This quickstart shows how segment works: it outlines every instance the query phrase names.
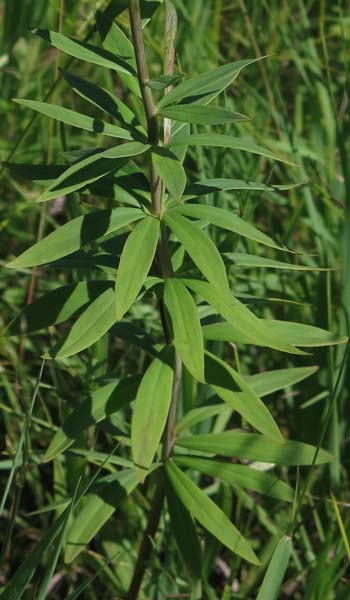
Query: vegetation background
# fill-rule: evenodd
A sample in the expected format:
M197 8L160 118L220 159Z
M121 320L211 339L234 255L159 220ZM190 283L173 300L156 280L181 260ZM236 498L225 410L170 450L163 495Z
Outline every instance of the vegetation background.
M348 336L350 301L350 171L349 70L350 4L347 0L174 0L179 19L176 48L178 69L190 76L224 63L269 54L267 59L245 70L227 93L227 106L250 117L252 121L234 126L238 132L299 163L298 169L237 152L194 149L186 167L198 180L226 176L284 184L303 182L301 186L279 192L239 193L241 211L277 240L300 251L306 270L296 270L299 257L290 259L291 270L235 262L236 290L253 305L258 316L312 324ZM319 348L301 365L320 365L313 377L269 396L267 404L288 437L318 444L325 416L332 401L332 416L325 445L339 459L330 466L313 472L313 495L309 497L294 537L294 548L280 597L311 600L345 600L350 597L349 568L349 370L343 370L341 385L333 392L345 348ZM47 465L39 462L53 435L77 400L95 389L96 382L114 370L122 375L142 370L144 356L119 340L108 342L107 335L87 351L65 361L47 361L38 389L36 404L25 439L24 457L16 472L1 519L2 543L0 587L34 547L51 522L52 512L40 511L72 495L80 475L101 462L113 448L114 428L124 428L121 421L110 419L98 436L90 431L87 442L91 452L73 451ZM29 31L33 27L52 29L83 39L94 25L95 11L104 9L108 1L46 0L2 0L0 7L1 31L0 70L1 160L16 163L61 163L65 151L73 152L92 141L90 134L62 126L13 102L12 98L44 99L68 59ZM128 584L135 555L133 542L144 525L150 498L140 492L124 503L93 544L69 565L59 556L55 574L50 580L46 597L54 599L66 598L93 575L97 577L79 596L88 600L121 597ZM244 524L244 534L257 540L262 566L241 568L235 559L207 536L206 567L212 598L255 598L277 539L288 529L292 510L283 503L238 490L234 504L228 489L214 482L207 490L236 521ZM0 338L0 491L5 488L41 366L41 354L56 341L64 326L12 338L5 329ZM59 199L48 206L35 204L40 187L21 166L9 168L2 165L0 187L0 255L2 267L43 235L81 213L75 196ZM0 279L1 301L0 324L4 328L29 300L70 281L64 269L15 272L2 268ZM186 597L188 590L169 528L165 522L152 557L144 598ZM240 353L240 369L245 373L299 366L298 357L262 351ZM152 76L160 74L165 16L159 10L145 36ZM75 73L110 90L118 91L119 81L114 73L81 62ZM83 112L85 104L61 79L52 91L50 101ZM136 321L152 323L158 318L148 303L139 302L132 311ZM48 557L44 557L35 579L24 598L36 598L40 578L46 575ZM221 250L232 254L232 235L221 233L216 241ZM296 469L282 469L282 478L294 485L299 480ZM265 248L263 258L276 259L274 252ZM221 347L221 354L236 353L236 348ZM210 485L204 476L201 484Z

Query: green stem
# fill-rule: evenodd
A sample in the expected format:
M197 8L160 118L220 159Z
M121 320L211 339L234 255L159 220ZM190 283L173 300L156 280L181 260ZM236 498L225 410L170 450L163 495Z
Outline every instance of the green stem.
M160 145L159 131L155 105L151 89L146 85L149 79L148 69L145 52L142 29L140 5L139 0L129 0L129 13L139 81L147 123L149 144ZM140 545L131 581L127 595L127 600L136 600L139 593L152 549L152 539L157 531L164 503L164 474L161 470L158 474L158 480L153 497L146 527ZM171 456L175 438L175 427L178 397L181 384L182 364L179 356L175 352L174 377L171 401L163 440L162 461L164 462ZM167 233L165 225L161 220L160 237L157 252L158 265L163 279L171 277L173 273ZM162 220L162 199L163 193L162 184L151 158L150 182L152 202L152 212ZM168 47L168 65L164 67L168 75L172 73L174 60L174 42L175 38L174 27L169 28L170 14L172 23L174 22L174 9L171 2L166 2L166 20L165 43ZM161 320L166 344L170 344L172 340L163 300L159 304ZM170 126L167 134L170 138Z

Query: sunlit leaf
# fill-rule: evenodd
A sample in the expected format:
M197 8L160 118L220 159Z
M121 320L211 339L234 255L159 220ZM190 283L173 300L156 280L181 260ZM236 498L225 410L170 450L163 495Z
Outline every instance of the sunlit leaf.
M174 344L176 349L185 365L195 379L204 383L204 351L202 333L197 309L192 297L185 286L179 281L173 278L168 278L165 283L164 301L170 316L174 334Z
M124 247L119 263L116 281L116 319L120 320L129 309L135 300L146 278L152 263L155 253L158 241L160 224L159 220L151 216L147 216L137 225L129 235Z

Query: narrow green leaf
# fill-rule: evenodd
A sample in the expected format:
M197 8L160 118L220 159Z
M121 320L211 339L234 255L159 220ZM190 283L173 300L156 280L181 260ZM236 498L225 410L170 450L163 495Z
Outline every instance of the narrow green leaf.
M235 331L237 336L241 336L244 340L249 337L247 343L270 347L285 352L302 355L305 354L290 344L285 342L283 337L276 336L273 332L262 319L257 318L250 310L237 299L229 293L222 289L215 289L209 284L203 281L191 279L182 279L183 283L193 291L204 299L220 313L228 322L221 325L228 326L229 331ZM215 327L221 324L215 324L203 327L203 331L206 332L206 338L209 339L207 332L209 327ZM235 341L233 337L231 341Z
M57 105L36 101L21 99L13 99L19 104L59 121L97 134L101 134L126 140L133 140L134 138L129 131L120 127L104 122L100 120Z
M10 268L25 268L49 263L74 252L90 242L107 235L131 223L144 217L143 211L136 208L116 208L118 209L103 210L90 213L75 218L59 228L37 243L7 265Z
M197 521L224 545L236 554L255 565L259 565L259 561L254 552L249 544L218 506L181 471L171 458L166 464L166 472L176 495Z
M103 12L97 11L95 16L96 20L96 24L99 31L104 49L117 57L121 57L135 73L136 65L134 50L133 46L131 42L114 20L115 9L109 19L106 15L106 11ZM131 77L121 72L119 74L122 85L130 90L136 97L141 98L141 93L139 83L137 77Z
M123 102L116 96L107 90L89 81L80 78L68 72L61 69L60 73L73 90L86 100L99 108L124 125L140 131L144 136L146 133L144 129L140 124L136 117L134 112Z
M190 221L181 215L172 213L166 213L165 220L167 224L179 240L183 245L193 261L201 272L212 285L216 289L222 289L229 294L229 286L225 266L220 254L215 245L208 235Z
M120 320L129 309L135 300L146 278L152 263L156 251L159 235L159 230L160 224L159 220L151 216L147 216L139 223L129 235L122 252L119 264L116 281L116 319Z
M206 382L212 387L219 397L227 403L230 407L241 415L257 430L278 443L284 443L284 439L276 423L268 409L260 399L250 388L244 380L235 370L213 354L205 352L205 374Z
M267 158L285 163L294 166L298 166L286 159L275 154L266 148L256 144L254 141L222 134L208 134L204 133L202 134L184 135L177 138L169 144L170 148L181 145L192 146L204 146L226 148L243 151L263 156Z
M131 142L118 145L103 151L99 151L77 162L64 171L56 180L52 182L44 192L38 197L37 202L44 202L76 191L124 166L125 162L123 159L136 156L147 151L150 146L139 142Z
M166 188L175 200L180 200L186 185L186 174L183 165L173 153L166 149L158 147L159 148L153 148L151 153L153 162L158 174L163 181Z
M167 347L158 358L154 359L146 371L143 377L137 393L132 419L131 434L131 442L133 458L135 464L138 468L140 478L144 478L145 471L150 467L158 447L166 422L170 406L174 373L173 368L171 365L172 354Z
M80 316L74 324L65 338L50 350L45 356L48 358L65 358L73 355L89 347L102 337L111 327L115 321L115 298L113 289L109 288L91 303L88 307Z
M277 545L273 554L257 597L257 600L277 600L279 596L283 581L289 562L292 549L292 541L290 537L285 535L281 539Z
M213 98L233 82L243 68L261 59L249 59L230 63L192 77L186 80L177 86L170 92L161 99L158 105L160 109L175 103L186 100L186 105L190 102L202 101L208 98L208 101Z
M314 374L320 368L317 366L312 366L308 367L304 367L281 369L262 372L255 375L245 377L250 389L256 393L260 397L267 395L295 384Z
M179 455L174 458L175 462L181 466L187 467L199 471L199 472L221 480L232 485L237 485L274 498L282 501L293 502L295 496L293 488L284 482L269 474L258 470L249 466L198 457L184 456Z
M123 59L116 56L110 52L93 45L64 35L53 31L38 29L34 29L33 32L34 33L50 43L54 47L75 58L86 61L90 63L105 67L130 76L136 76L135 70Z
M126 497L135 489L138 484L138 480L134 469L122 471L115 475L108 476L100 481L96 486L94 492L89 494L86 499L86 503L83 508L74 519L72 524L68 532L68 538L65 555L65 562L70 563L94 537L115 511L125 497Z
M209 179L194 183L187 188L183 197L184 200L187 200L205 195L222 191L242 190L247 191L268 191L270 192L293 188L301 185L301 183L293 184L288 186L282 185L267 185L263 183L250 181L224 178L218 178L216 179Z
M314 266L309 266L283 262L259 256L240 253L225 253L224 256L235 264L235 265L250 268L269 268L299 271L327 271L331 269Z
M161 91L168 87L173 85L181 79L182 79L182 75L160 75L157 77L155 77L147 81L146 85L150 88L157 91ZM162 114L161 110L158 114Z
M291 440L287 440L282 444L275 443L265 436L258 434L254 434L237 431L225 431L227 432L216 434L206 434L187 437L179 437L176 442L177 445L195 450L212 454L217 454L230 457L235 456L240 459L244 459L256 461L269 462L284 465L312 465L317 447L301 442ZM332 461L335 458L325 450L320 449L316 464L324 464Z
M28 334L41 329L46 328L52 325L61 323L76 315L80 310L97 297L107 289L114 286L112 281L100 281L82 281L76 284L68 285L60 287L42 296L25 307L21 312L8 326L5 330L7 335L18 335L22 333Z
M48 447L41 462L46 462L50 461L62 453L73 444L80 435L89 427L99 422L120 410L135 398L140 380L139 376L129 377L119 382L113 382L106 385L94 392L76 408L70 414L62 426L55 434Z
M183 122L201 125L216 125L240 122L250 120L242 114L223 108L186 104L181 104L176 106L168 106L159 110L159 115L163 117Z
M178 498L168 480L166 478L166 494L169 512L171 529L181 556L191 576L195 580L201 580L201 556L202 552L195 526L192 516Z
M222 403L218 404L203 406L193 409L186 413L177 423L176 428L177 433L190 428L194 425L204 420L208 419L221 413L227 410L227 406Z
M195 204L185 204L169 210L168 214L178 213L187 216L193 217L205 221L219 227L233 232L268 246L285 251L285 248L281 248L274 240L245 221L233 213L215 206Z
M205 381L204 374L204 350L202 332L197 309L192 297L185 286L179 281L173 278L166 279L165 286L164 299L166 307L170 315L174 334L174 338L173 342L175 347L186 367L195 379L203 383Z
M347 343L347 338L313 326L286 321L280 321L269 319L260 319L261 324L265 327L267 327L274 338L279 337L285 341L285 343L297 346L312 347L317 347ZM253 340L254 335L251 329L241 330L232 323L217 323L209 325L203 327L203 335L206 340L227 341L246 344L259 343Z

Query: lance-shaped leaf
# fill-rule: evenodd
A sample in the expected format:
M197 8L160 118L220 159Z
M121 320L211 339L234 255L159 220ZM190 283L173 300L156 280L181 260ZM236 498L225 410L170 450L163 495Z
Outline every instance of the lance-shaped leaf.
M116 146L104 151L97 152L77 162L64 171L64 173L51 183L45 191L38 197L37 201L40 202L48 201L67 194L85 187L89 184L100 179L106 175L113 172L122 167L125 163L125 158L136 156L148 151L149 145L138 142L130 142Z
M273 554L258 594L257 600L277 600L279 596L284 577L287 569L292 549L292 541L290 537L285 535L281 539L277 545Z
M184 246L193 261L201 272L212 285L216 289L222 289L229 294L229 286L225 266L220 254L215 245L208 235L193 223L181 215L168 212L165 216L166 222L175 235Z
M171 458L166 464L166 472L174 491L184 505L197 521L224 545L236 554L255 565L259 565L259 561L247 540L241 534L231 522L222 510L178 468Z
M125 497L126 497L138 486L138 481L135 469L123 470L118 474L105 477L95 487L94 491L87 496L86 503L83 508L74 519L69 529L65 557L65 562L70 563L94 537L115 511Z
M176 200L180 200L186 185L186 174L183 165L173 153L167 149L159 147L157 148L153 148L151 153L154 165L159 176L172 197Z
M213 125L226 124L250 120L246 117L239 113L223 108L186 104L181 104L176 106L168 106L159 110L159 115L163 117L183 122L201 125Z
M235 150L239 150L250 153L256 154L274 160L282 162L289 165L296 166L295 164L263 147L251 140L247 140L243 138L235 137L223 134L205 134L198 134L178 136L176 139L169 144L170 147L174 147L182 145L189 146L201 146L227 148Z
M317 366L312 366L308 367L301 367L261 372L255 375L245 377L250 389L260 397L267 395L295 384L314 374L320 368Z
M281 338L274 334L264 321L258 318L244 305L236 298L222 289L215 289L209 284L203 281L191 279L182 279L183 283L193 291L204 299L212 306L228 321L228 324L224 323L237 332L237 336L241 335L244 339L249 335L249 343L265 346L286 352L303 355L304 353L285 341ZM213 327L210 325L203 328L203 331L207 331L207 327Z
M144 214L142 210L135 208L119 208L115 209L98 211L77 217L59 228L37 243L7 265L10 268L25 268L45 264L56 260L74 252L90 242L107 235L135 221L143 218Z
M277 249L284 250L271 238L233 213L218 207L206 205L194 204L185 204L170 210L168 214L178 213L187 216L193 217L207 222L219 227L233 232L263 244Z
M14 99L17 103L66 124L98 134L101 134L126 140L133 140L134 136L127 130L112 124L106 123L100 120L57 105L36 101L21 99Z
M87 80L79 78L79 77L61 69L60 73L73 90L86 100L107 113L113 118L125 125L134 129L138 129L141 133L145 134L145 131L138 121L133 111L121 100L109 91Z
M289 344L297 346L312 347L318 347L331 345L335 345L347 342L347 338L314 326L293 322L268 319L260 319L261 324L266 328L267 327L274 338L279 337ZM254 333L252 329L241 330L232 322L228 323L217 323L208 325L203 327L203 335L206 340L226 341L249 344L258 342L253 342Z
M122 252L119 264L116 281L116 319L120 320L129 309L135 300L147 276L153 260L156 250L158 241L160 224L159 220L151 216L147 216L139 223L129 235Z
M202 553L196 529L192 516L178 498L167 478L166 478L166 494L169 512L171 529L180 553L187 568L191 576L195 580L200 580L202 568L201 565L201 555Z
M236 485L277 499L282 501L293 502L295 495L293 488L284 482L269 474L246 465L242 465L199 457L183 456L179 456L174 457L175 462L182 466L197 470L199 472L221 480L232 485Z
M317 448L311 445L302 442L291 440L287 440L282 444L276 443L265 436L258 434L247 433L238 431L227 431L227 432L216 434L206 434L187 437L179 437L176 442L177 445L194 450L213 454L217 454L230 457L235 456L241 459L274 463L284 465L312 465ZM325 450L320 449L316 460L316 464L324 464L332 461L335 458Z
M235 264L235 265L250 268L270 268L286 270L303 271L329 271L331 269L314 266L310 266L298 264L288 263L267 258L260 256L253 255L242 253L225 253L224 256Z
M102 337L112 326L115 321L115 298L113 289L109 288L91 303L88 307L80 316L74 324L66 337L47 353L44 357L51 358L65 358L73 355L89 347Z
M133 71L136 71L136 65L134 49L131 42L118 25L114 21L115 7L111 16L111 18L106 17L106 11L103 12L97 11L95 18L104 49L118 57L122 57L125 62L131 67ZM123 73L118 73L124 88L125 86L135 95L141 99L141 93L139 83L137 77L131 77ZM118 5L122 3L119 1Z
M186 80L177 86L170 92L161 99L158 105L160 110L165 107L185 100L186 105L191 102L197 102L206 103L208 102L233 82L243 68L261 59L248 59L227 64L192 77Z
M183 197L184 200L187 200L212 193L223 191L243 190L244 191L267 191L271 192L276 191L280 191L297 187L304 182L287 185L269 185L259 182L248 181L235 179L221 178L217 178L215 179L209 179L194 183L187 188Z
M16 318L10 323L6 329L7 336L18 335L22 333L30 333L48 327L52 325L61 323L76 315L79 311L96 298L107 289L113 287L113 282L109 281L100 281L84 281L74 284L60 287L42 296L26 306Z
M273 440L280 443L284 443L284 439L276 423L268 409L260 399L250 388L244 380L235 370L213 354L205 352L205 375L206 381L225 402L234 410L240 414L257 430Z
M54 47L75 58L86 61L90 63L109 68L118 72L131 76L136 76L136 72L125 60L114 55L106 50L85 42L69 37L57 32L35 28L34 33L50 43Z
M115 381L107 384L91 394L88 398L79 404L70 414L62 426L55 434L48 447L41 462L48 462L68 449L82 433L89 427L99 422L120 410L135 398L140 380L141 379L137 376L124 379L119 382Z
M141 480L143 480L145 475L146 470L150 467L160 442L167 418L171 401L173 380L174 374L172 363L173 354L168 347L151 364L146 371L143 377L138 390L132 417L131 434L131 440L133 460L138 469L138 473Z
M205 382L204 375L204 353L203 340L197 308L191 295L185 286L178 280L171 278L166 280L165 285L164 299L166 307L170 315L174 336L173 342L175 347L186 367L196 380L201 382Z

